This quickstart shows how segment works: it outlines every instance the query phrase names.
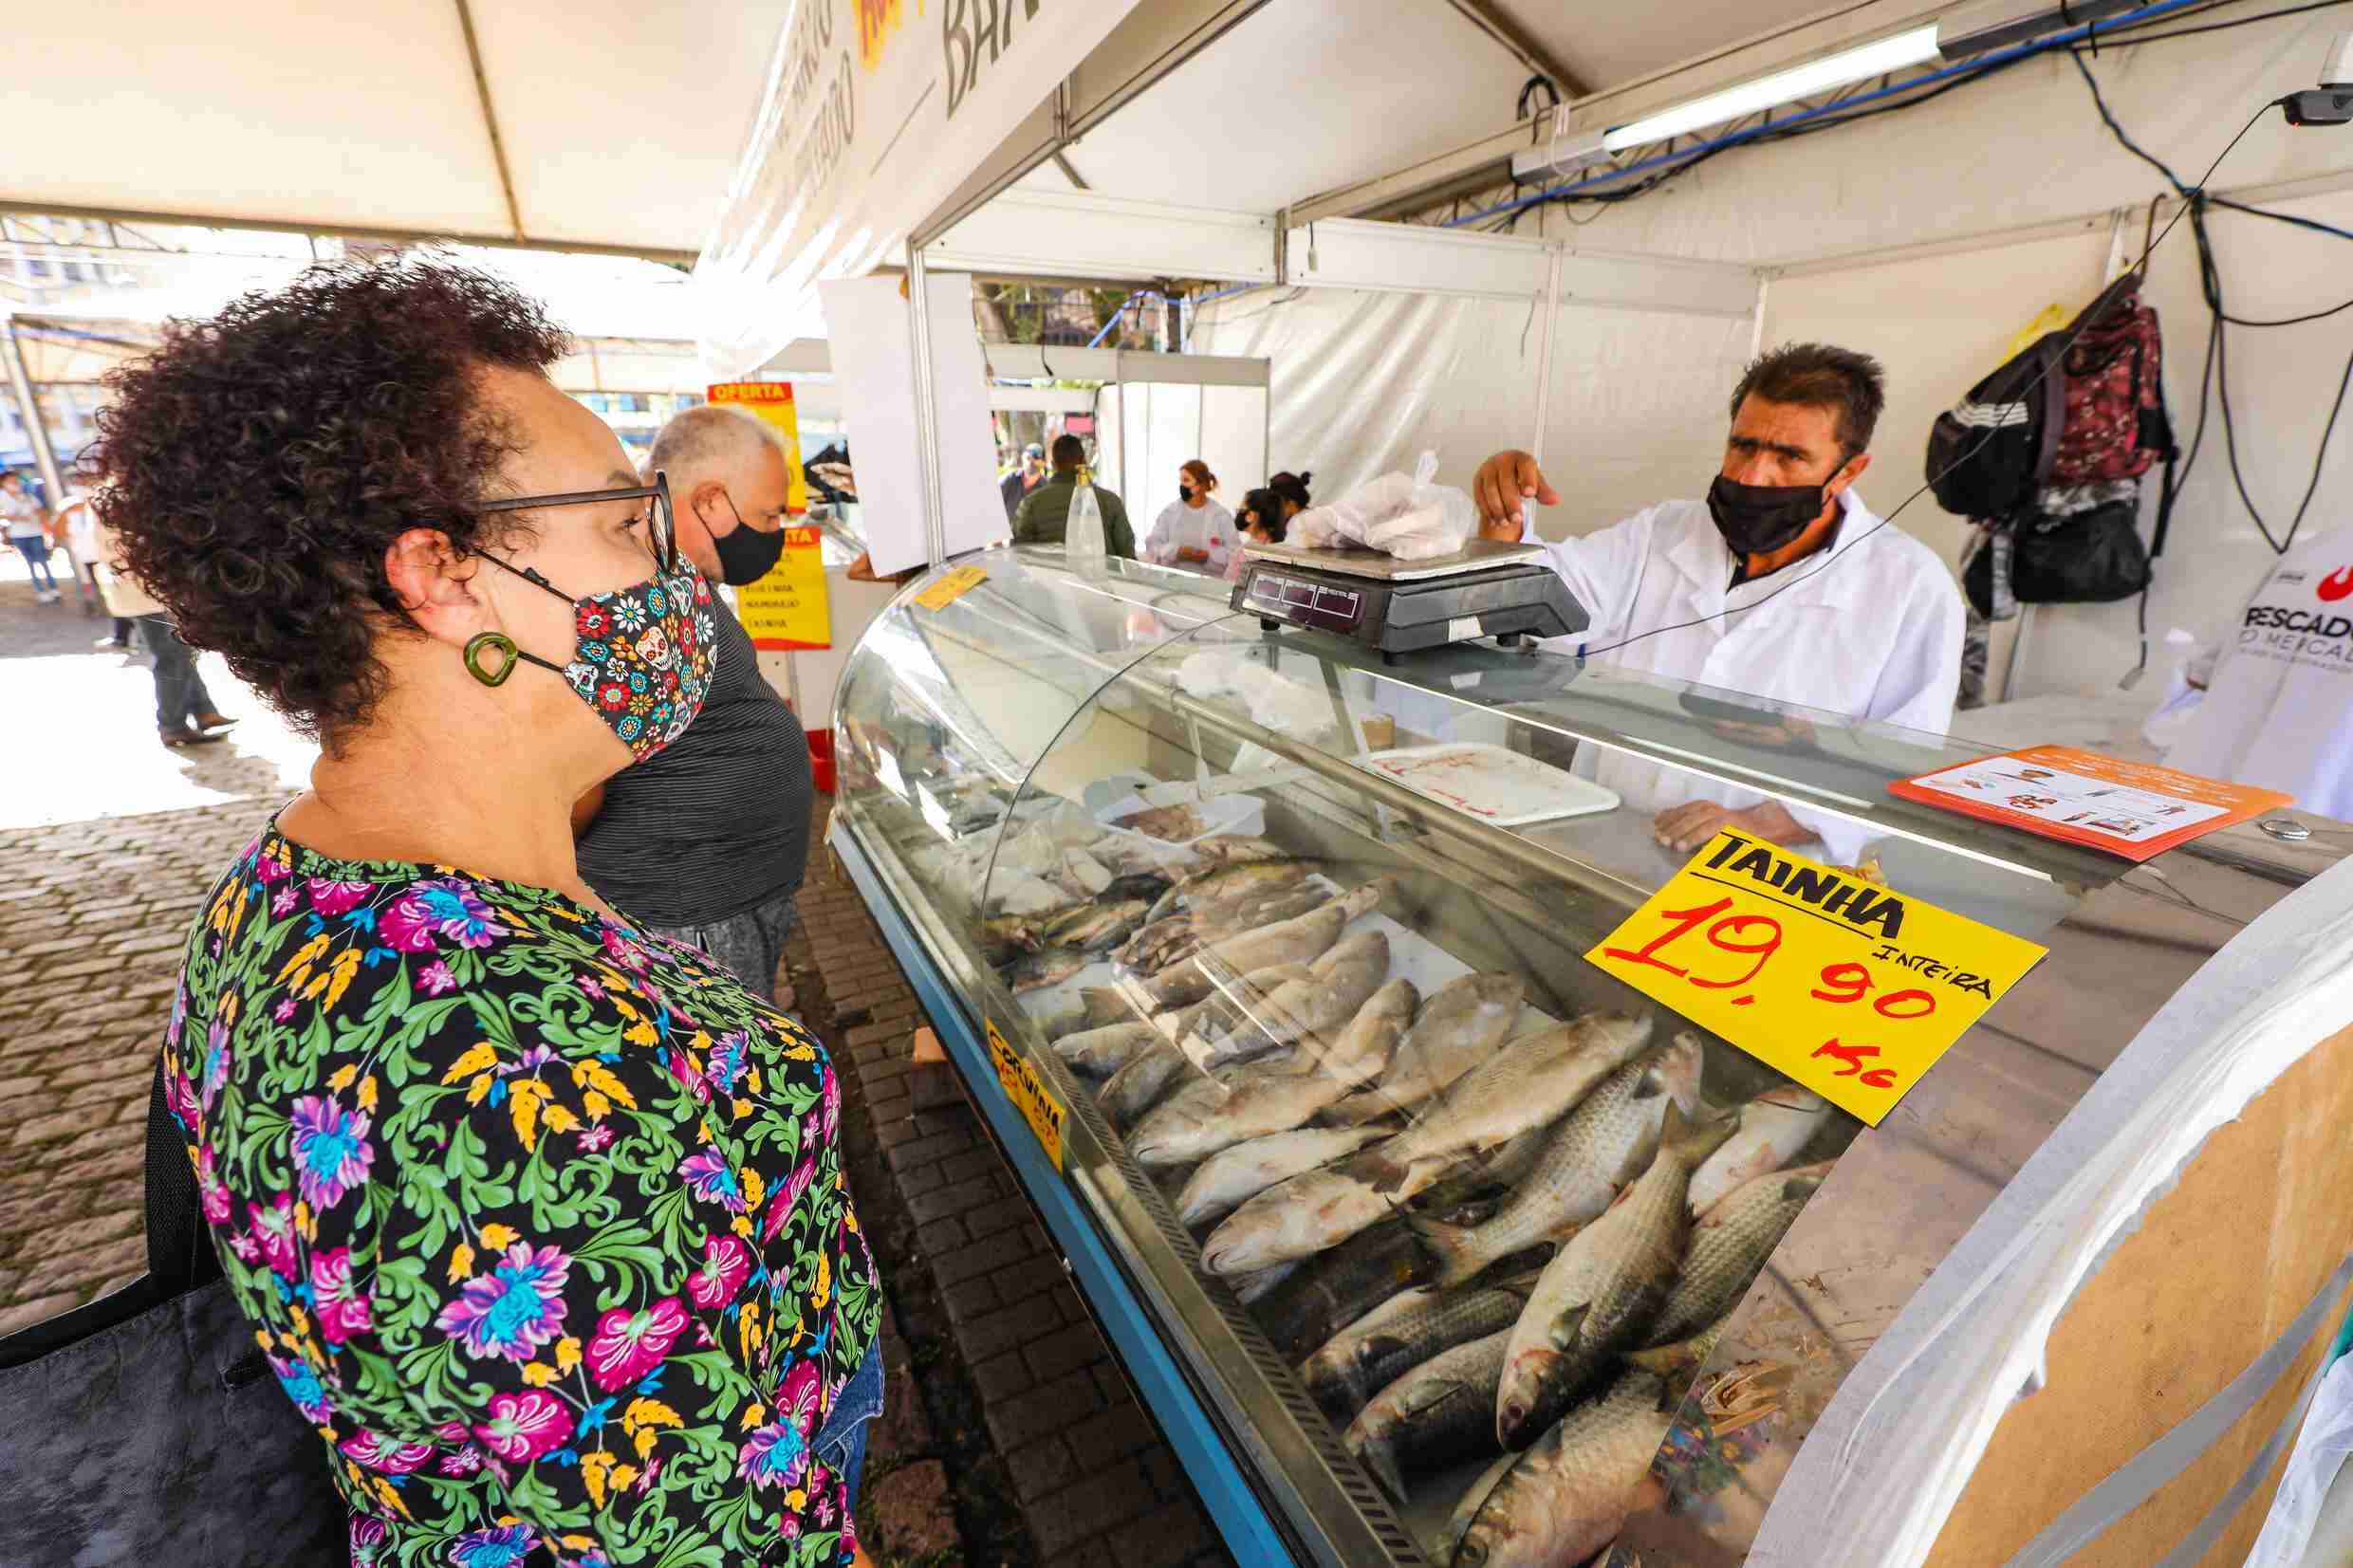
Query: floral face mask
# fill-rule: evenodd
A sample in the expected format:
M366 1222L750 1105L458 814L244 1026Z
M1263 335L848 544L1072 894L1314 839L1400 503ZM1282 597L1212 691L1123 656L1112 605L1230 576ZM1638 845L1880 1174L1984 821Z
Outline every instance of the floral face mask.
M464 655L468 670L486 686L502 685L519 660L557 673L632 751L634 761L644 761L683 734L704 702L717 657L710 584L689 562L679 558L676 568L621 590L572 600L536 572L487 555L483 558L572 605L578 645L572 662L560 666L524 651L501 633L483 633L469 641ZM505 655L495 671L485 669L479 655L488 649Z

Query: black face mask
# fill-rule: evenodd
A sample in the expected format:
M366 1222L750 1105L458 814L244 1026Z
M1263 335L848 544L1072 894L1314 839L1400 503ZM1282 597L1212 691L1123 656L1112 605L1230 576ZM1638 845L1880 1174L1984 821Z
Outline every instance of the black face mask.
M735 515L736 526L729 533L713 537L721 568L720 581L729 586L742 586L755 582L768 574L780 558L784 543L783 527L765 532L749 527L728 496L729 509Z
M1739 556L1769 554L1797 539L1822 513L1826 503L1824 486L1750 486L1718 475L1710 486L1708 507L1714 525L1730 548Z

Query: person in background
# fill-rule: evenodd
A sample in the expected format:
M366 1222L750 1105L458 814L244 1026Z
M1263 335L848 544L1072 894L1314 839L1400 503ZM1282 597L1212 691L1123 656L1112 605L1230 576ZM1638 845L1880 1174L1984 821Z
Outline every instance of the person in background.
M852 1518L867 1424L880 1408L880 1282L843 1172L841 1087L822 1045L709 958L612 908L580 873L568 811L586 789L674 744L703 706L713 671L712 589L681 549L687 519L636 474L612 430L547 378L569 340L506 282L442 264L317 267L210 321L170 323L157 350L111 375L100 507L133 574L301 730L324 742L308 788L274 813L223 874L191 928L162 1054L162 1090L234 1301L346 1502L354 1563L646 1564L692 1540L701 1562L832 1568L862 1563ZM223 443L220 432L268 426L278 439Z
M1236 521L1244 537L1258 544L1280 544L1285 541L1289 521L1312 504L1308 484L1312 472L1294 475L1287 471L1275 475L1268 486L1248 491ZM1246 558L1237 542L1225 571L1226 581L1239 581Z
M25 558L39 603L56 603L62 597L50 561L46 513L26 485L22 475L12 470L0 474L0 523L4 523L7 544Z
M700 948L728 967L754 994L789 1009L797 998L777 992L777 978L805 873L814 786L806 736L798 719L760 673L754 644L716 595L706 611L718 664L697 720L675 745L587 791L575 809L581 875L602 897L657 931ZM786 453L770 425L736 408L707 404L681 412L664 426L654 442L651 465L668 478L682 550L708 580L741 587L762 579L779 560L789 490Z
M1145 541L1142 558L1159 565L1180 564L1202 567L1214 574L1226 573L1234 542L1233 514L1213 498L1218 482L1203 461L1196 458L1182 464L1179 474L1179 498L1163 509Z
M173 749L221 741L235 721L219 712L195 665L195 652L180 636L168 611L121 565L119 537L104 524L102 507L95 546L97 558L104 563L101 588L118 625L135 626L137 642L150 656L159 740Z
M1771 350L1749 364L1732 394L1725 453L1704 500L1669 500L1587 536L1547 544L1550 563L1593 619L1588 631L1560 641L1599 660L1746 694L1943 734L1950 727L1959 679L1964 614L1953 575L1928 546L1872 514L1854 487L1871 462L1868 448L1885 401L1882 368L1870 356L1829 345L1798 342ZM1657 844L1677 854L1698 848L1723 827L1785 846L1821 839L1836 859L1852 861L1861 842L1851 823L1798 819L1780 803L1725 784L1694 789L1688 775L1624 756L1592 757L1582 747L1576 771L1616 791L1629 807L1651 811ZM1515 542L1525 534L1522 502L1559 503L1529 453L1507 450L1480 467L1473 490L1486 537Z
M94 613L106 604L106 590L100 572L103 559L100 526L89 491L71 491L57 515L65 531L66 544L84 601L85 612ZM99 650L128 652L133 647L133 624L126 617L115 616L110 636L95 644Z
M1025 446L1020 466L1002 480L1000 489L1009 523L1014 519L1023 501L1047 478L1045 449L1034 441Z
M1085 447L1079 437L1065 434L1056 438L1051 449L1053 476L1022 501L1013 520L1013 544L1064 544L1070 508L1086 464ZM1137 552L1134 535L1121 500L1112 489L1091 481L1102 517L1106 556L1135 559Z

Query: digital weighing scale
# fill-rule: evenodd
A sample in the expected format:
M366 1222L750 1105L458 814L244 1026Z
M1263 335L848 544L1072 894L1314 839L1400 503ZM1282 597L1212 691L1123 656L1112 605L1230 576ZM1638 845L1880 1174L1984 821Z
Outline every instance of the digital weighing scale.
M1244 547L1245 565L1230 602L1234 610L1256 615L1269 631L1288 625L1332 633L1364 642L1392 663L1400 655L1487 636L1510 648L1526 636L1566 636L1585 629L1590 618L1548 564L1541 544L1474 540L1457 554L1408 562L1374 550L1313 549L1253 544Z

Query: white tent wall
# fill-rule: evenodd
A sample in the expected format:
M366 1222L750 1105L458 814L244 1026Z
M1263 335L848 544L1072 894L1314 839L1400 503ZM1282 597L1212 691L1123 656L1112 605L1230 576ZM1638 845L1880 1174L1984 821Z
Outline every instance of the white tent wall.
M1873 351L1888 364L1891 397L1863 491L1881 508L1893 507L1920 484L1933 415L1995 365L2013 334L2047 304L2080 306L2098 286L2111 251L2109 212L2142 203L2126 220L2126 254L2139 252L2148 199L2166 191L2160 176L2108 135L2072 63L2063 54L2029 60L1914 109L1818 137L1735 150L1622 207L1530 209L1516 232L1567 240L1583 249L1730 261L1773 270L1759 341L1822 339ZM1527 441L1541 326L1526 304L1429 296L1260 289L1202 306L1192 341L1206 352L1260 354L1273 360L1272 463L1316 468L1320 494L1438 450L1444 477L1462 484L1488 451ZM1698 494L1719 455L1725 397L1751 345L1751 323L1563 306L1544 453L1566 504L1540 525L1552 537L1588 532L1657 499ZM2322 12L2159 46L2104 51L2091 65L2119 120L2140 143L2195 181L2262 102L2313 83L2340 14ZM2353 336L2352 315L2285 331L2233 330L2231 367L2243 470L2276 534L2302 495ZM2227 619L2272 558L2234 494L2217 415L2176 518L2148 613L2153 638L2175 623L2209 631ZM2234 314L2297 315L2344 299L2353 253L2341 239L2220 212L2211 222ZM2250 191L2265 205L2353 229L2353 194L2263 191L2293 180L2326 187L2353 171L2353 132L2289 129L2267 112L2214 177L2217 192ZM2010 695L2109 691L2139 655L2134 603L2041 609ZM2147 292L2167 329L2167 385L2179 439L2190 440L2209 315L2196 290L2196 252L2185 223L2158 253ZM1966 527L1923 495L1899 524L1956 563ZM2346 521L2325 477L2307 529ZM1605 98L1579 110L1581 125L1618 119Z
M1177 500L1177 472L1183 462L1198 457L1219 477L1223 504L1237 509L1243 491L1261 483L1267 470L1266 432L1268 392L1263 388L1136 380L1103 387L1095 405L1099 422L1097 473L1102 483L1122 497L1139 549L1158 512Z

